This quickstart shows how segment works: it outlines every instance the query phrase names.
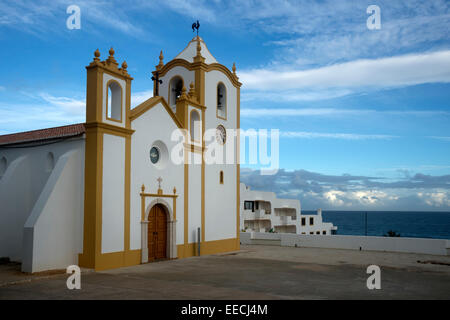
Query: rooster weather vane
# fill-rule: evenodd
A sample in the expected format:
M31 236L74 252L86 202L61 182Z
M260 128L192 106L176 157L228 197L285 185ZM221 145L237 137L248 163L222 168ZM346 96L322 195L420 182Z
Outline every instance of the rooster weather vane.
M197 37L198 35L200 24L198 20L192 24L192 29L194 33L195 31L196 29L197 31Z

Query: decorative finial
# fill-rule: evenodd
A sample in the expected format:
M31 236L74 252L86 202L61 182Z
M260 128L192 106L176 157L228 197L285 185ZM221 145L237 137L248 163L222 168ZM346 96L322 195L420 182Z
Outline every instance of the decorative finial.
M115 59L114 56L115 51L114 50L111 46L111 49L109 51L110 56L108 57L107 62L108 64L111 63L117 66L118 64Z
M176 190L177 191L175 186L173 189L173 193L176 194Z
M234 61L232 69L234 75L235 73L236 75L236 66Z
M201 41L199 36L196 37L197 43L196 50L197 52L195 57L194 58L194 62L204 62L205 60L205 59L201 54Z
M142 194L145 190L145 188L144 184L142 184L141 188Z
M95 52L94 53L94 61L100 61L99 56L100 58L100 52L98 48L97 48Z
M183 86L181 94L179 98L180 99L185 99L187 98L186 94L186 90L187 91L185 86Z
M159 57L159 65L158 63L157 68L159 68L159 69L163 67L164 65L163 61L164 57L163 55L163 51L161 50Z
M122 64L122 68L125 72L128 66L125 60Z
M197 52L197 56L201 56L201 46L199 37L197 35L197 48L196 46Z
M188 95L191 99L194 99L195 97L195 91L194 84L192 81L190 84L190 89Z

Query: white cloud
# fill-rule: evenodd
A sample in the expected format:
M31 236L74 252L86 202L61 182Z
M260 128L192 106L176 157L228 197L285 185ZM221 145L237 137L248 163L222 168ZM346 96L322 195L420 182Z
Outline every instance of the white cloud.
M289 171L281 169L274 176L262 176L259 171L241 168L241 181L256 190L276 192L280 197L296 198L301 200L303 208L321 208L337 210L350 208L357 210L450 210L450 175L431 176L420 173L404 176L396 179L383 177L355 176L346 174L340 175L329 175L303 170L297 170Z
M356 140L387 140L391 139L396 138L396 136L386 135L379 135L381 134L373 135L358 134L348 133L328 133L308 132L304 132L294 131L296 132L288 131L280 131L280 137L289 138L313 139L317 138L328 139Z
M85 122L85 117L86 101L82 94L78 93L71 97L53 95L47 92L42 92L38 94L31 94L27 92L20 93L32 102L26 103L11 103L4 101L0 103L0 124L2 124L4 134L21 131L25 131L74 123ZM134 92L131 97L131 108L135 107L149 98L153 96L153 90Z
M45 101L49 103L53 106L55 106L61 108L62 110L72 114L83 115L85 114L85 107L86 105L85 100L77 100L72 98L64 97L56 97L51 95L47 93L40 93L39 96Z
M356 88L367 87L382 88L441 82L446 83L450 82L450 50L423 54L416 54L369 60L370 59L358 60L314 69L293 71L286 71L263 69L257 69L244 71L239 74L241 80L247 90L268 90L274 92L296 89L321 88Z
M450 142L450 137L444 136L431 136L430 138L436 139L438 140Z
M433 207L449 207L450 205L450 196L448 192L444 190L437 190L434 192L420 192L416 194L427 204Z
M240 110L241 117L248 118L275 117L294 117L317 116L362 116L360 115L369 116L379 115L400 116L415 116L419 117L432 116L450 116L450 112L442 110L412 110L408 111L398 110L389 110L383 111L368 109L348 109L326 108L252 108L254 109L245 108ZM450 137L433 137L431 138L446 140L450 140Z
M2 1L0 4L0 26L5 26L27 32L39 37L49 34L61 33L66 31L65 20L70 16L65 12L68 6L74 4L78 5L81 9L82 29L89 28L91 32L97 32L96 28L90 28L92 26L101 26L116 30L135 37L142 36L144 33L143 29L135 24L132 18L127 14L130 9L129 5L124 5L120 2L109 2L89 0L79 0L75 2L68 0L63 0L47 1L38 0L34 1Z
M148 91L144 91L133 93L131 97L131 108L133 108L152 97L153 97L153 90L146 90Z

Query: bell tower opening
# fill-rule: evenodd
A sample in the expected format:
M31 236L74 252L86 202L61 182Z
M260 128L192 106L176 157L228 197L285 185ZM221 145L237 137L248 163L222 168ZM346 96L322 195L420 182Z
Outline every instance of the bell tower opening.
M168 94L169 103L170 107L175 111L176 105L176 100L180 97L182 93L182 89L184 85L183 80L180 76L175 76L170 80L169 85L169 96Z
M109 81L107 87L107 118L115 120L121 121L122 107L122 89L120 85L115 81Z
M219 118L226 119L227 113L227 105L226 89L225 85L221 82L217 85L217 117Z

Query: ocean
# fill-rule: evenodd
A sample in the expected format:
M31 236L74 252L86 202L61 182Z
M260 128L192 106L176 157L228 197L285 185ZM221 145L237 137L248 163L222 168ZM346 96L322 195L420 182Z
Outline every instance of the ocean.
M410 212L388 211L367 211L367 236L383 236L390 230L394 231L402 237L435 238L440 239L450 239L450 212ZM365 215L366 211L322 211L323 222L331 222L338 227L337 235L365 235ZM305 214L312 214L316 211L301 210Z

